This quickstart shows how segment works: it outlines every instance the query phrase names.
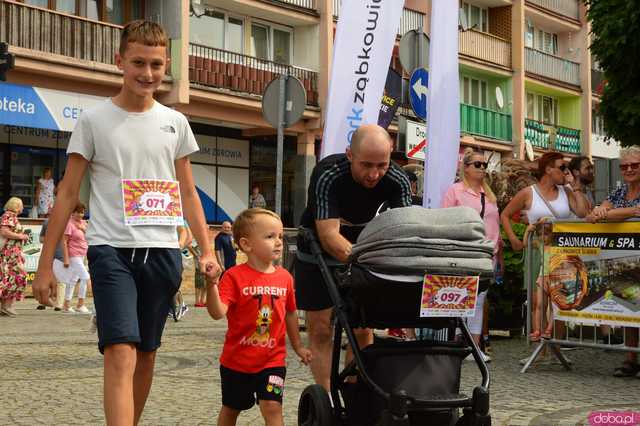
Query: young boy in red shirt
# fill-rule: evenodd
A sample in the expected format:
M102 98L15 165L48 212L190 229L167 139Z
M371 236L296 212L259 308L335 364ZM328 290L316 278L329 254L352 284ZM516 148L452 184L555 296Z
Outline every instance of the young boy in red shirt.
M228 328L220 361L223 406L218 418L218 426L235 425L240 412L251 408L258 399L261 414L268 426L283 425L282 402L286 369L285 328L292 347L303 363L307 364L311 358L310 350L302 346L299 333L292 276L283 268L274 265L274 261L281 257L283 246L283 226L278 214L257 207L243 211L233 223L233 236L240 248L248 257L247 263L233 267L226 271L219 283L208 277L207 308L212 318L217 320L227 316Z

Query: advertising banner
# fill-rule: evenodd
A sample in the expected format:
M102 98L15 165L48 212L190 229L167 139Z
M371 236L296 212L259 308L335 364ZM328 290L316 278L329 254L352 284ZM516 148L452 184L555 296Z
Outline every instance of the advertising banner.
M402 95L402 78L399 73L391 68L389 68L383 97L382 98L378 120L378 124L385 129L387 129L391 123L395 115L400 103Z
M0 82L0 124L65 131L72 131L82 110L90 108L103 101L105 98L82 94Z
M389 64L397 34L405 0L343 0L339 15L336 32L325 123L321 153L321 158L338 153L343 153L350 144L353 133L363 124L378 123L381 101L384 91Z
M433 0L431 15L431 38L429 56L429 74L428 105L435 106L427 110L427 138L429 144L424 177L424 206L428 208L441 208L441 200L448 187L453 183L456 175L458 150L460 142L458 35L459 5L457 1L445 0Z
M598 224L561 222L546 225L543 234L543 245L544 249L542 276L543 285L553 304L555 319L580 323L587 325L640 326L640 222L606 223Z

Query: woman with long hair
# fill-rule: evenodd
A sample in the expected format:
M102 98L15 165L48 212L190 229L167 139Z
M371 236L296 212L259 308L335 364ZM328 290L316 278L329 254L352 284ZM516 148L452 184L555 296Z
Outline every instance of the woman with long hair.
M469 148L465 150L460 170L460 181L448 188L443 200L443 207L465 206L475 209L483 219L486 237L494 243L493 259L494 263L494 270L498 267L502 270L502 242L500 235L499 215L496 198L486 179L488 164L482 153L477 152ZM474 316L467 319L467 324L475 341L479 346L482 332L484 305L488 289L489 280L482 279L480 283ZM484 361L490 361L490 357L483 353Z
M572 217L572 213L581 218L586 216L589 212L589 207L585 197L576 197L570 187L565 186L567 166L562 154L555 152L545 154L538 159L538 183L520 190L504 209L501 215L502 225L514 251L521 251L524 247L524 242L519 239L514 232L511 223L511 218L517 213L525 210L529 225L528 231L540 222L546 219L566 219ZM547 338L551 337L553 323L547 318L545 331L541 333L543 325L542 314L545 297L541 280L537 279L542 265L540 261L533 272L537 284L533 301L532 332L529 337L531 341L537 341L542 337ZM536 249L541 250L542 244Z

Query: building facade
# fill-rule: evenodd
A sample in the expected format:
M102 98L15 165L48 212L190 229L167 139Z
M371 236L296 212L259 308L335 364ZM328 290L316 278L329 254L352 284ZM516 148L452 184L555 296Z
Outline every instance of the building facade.
M332 57L332 45L341 0L0 0L0 42L6 42L15 57L15 68L7 73L7 83L0 83L0 100L30 102L39 113L29 114L16 106L0 110L0 202L14 194L22 197L27 208L33 204L34 184L46 166L53 169L56 181L62 177L69 134L81 110L117 92L121 76L113 63L123 23L141 17L161 23L169 32L171 65L157 99L187 115L202 151L192 157L194 175L209 223L230 219L247 206L250 188L258 186L272 209L275 198L276 131L262 118L261 96L270 80L283 73L298 77L305 89L307 105L301 120L286 131L283 182L283 218L287 226L295 225L306 202L306 188L320 145ZM610 145L597 146L597 102L594 67L589 52L589 27L582 2L575 0L469 0L461 3L467 25L459 32L461 143L481 149L498 164L500 158L525 157L529 150L537 156L551 149L567 155L612 155ZM419 27L429 32L430 1L406 0L398 35ZM402 139L403 120L417 121L405 101L389 130L392 136ZM397 45L390 65L403 76L405 93L409 75L400 67ZM400 162L408 161L402 151L393 155Z

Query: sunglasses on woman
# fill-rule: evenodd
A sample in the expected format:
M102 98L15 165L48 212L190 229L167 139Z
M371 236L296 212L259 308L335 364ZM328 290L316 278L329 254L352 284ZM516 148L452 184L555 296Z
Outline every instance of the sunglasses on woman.
M621 171L623 172L628 170L632 171L636 171L640 166L640 162L635 162L633 163L620 164L619 166L620 170Z
M488 167L488 162L476 161L472 162L469 162L465 164L468 165L472 165L476 168L478 169L482 168L486 170Z
M559 170L564 173L567 169L567 165L566 165L562 164L564 165L558 166L558 168Z

